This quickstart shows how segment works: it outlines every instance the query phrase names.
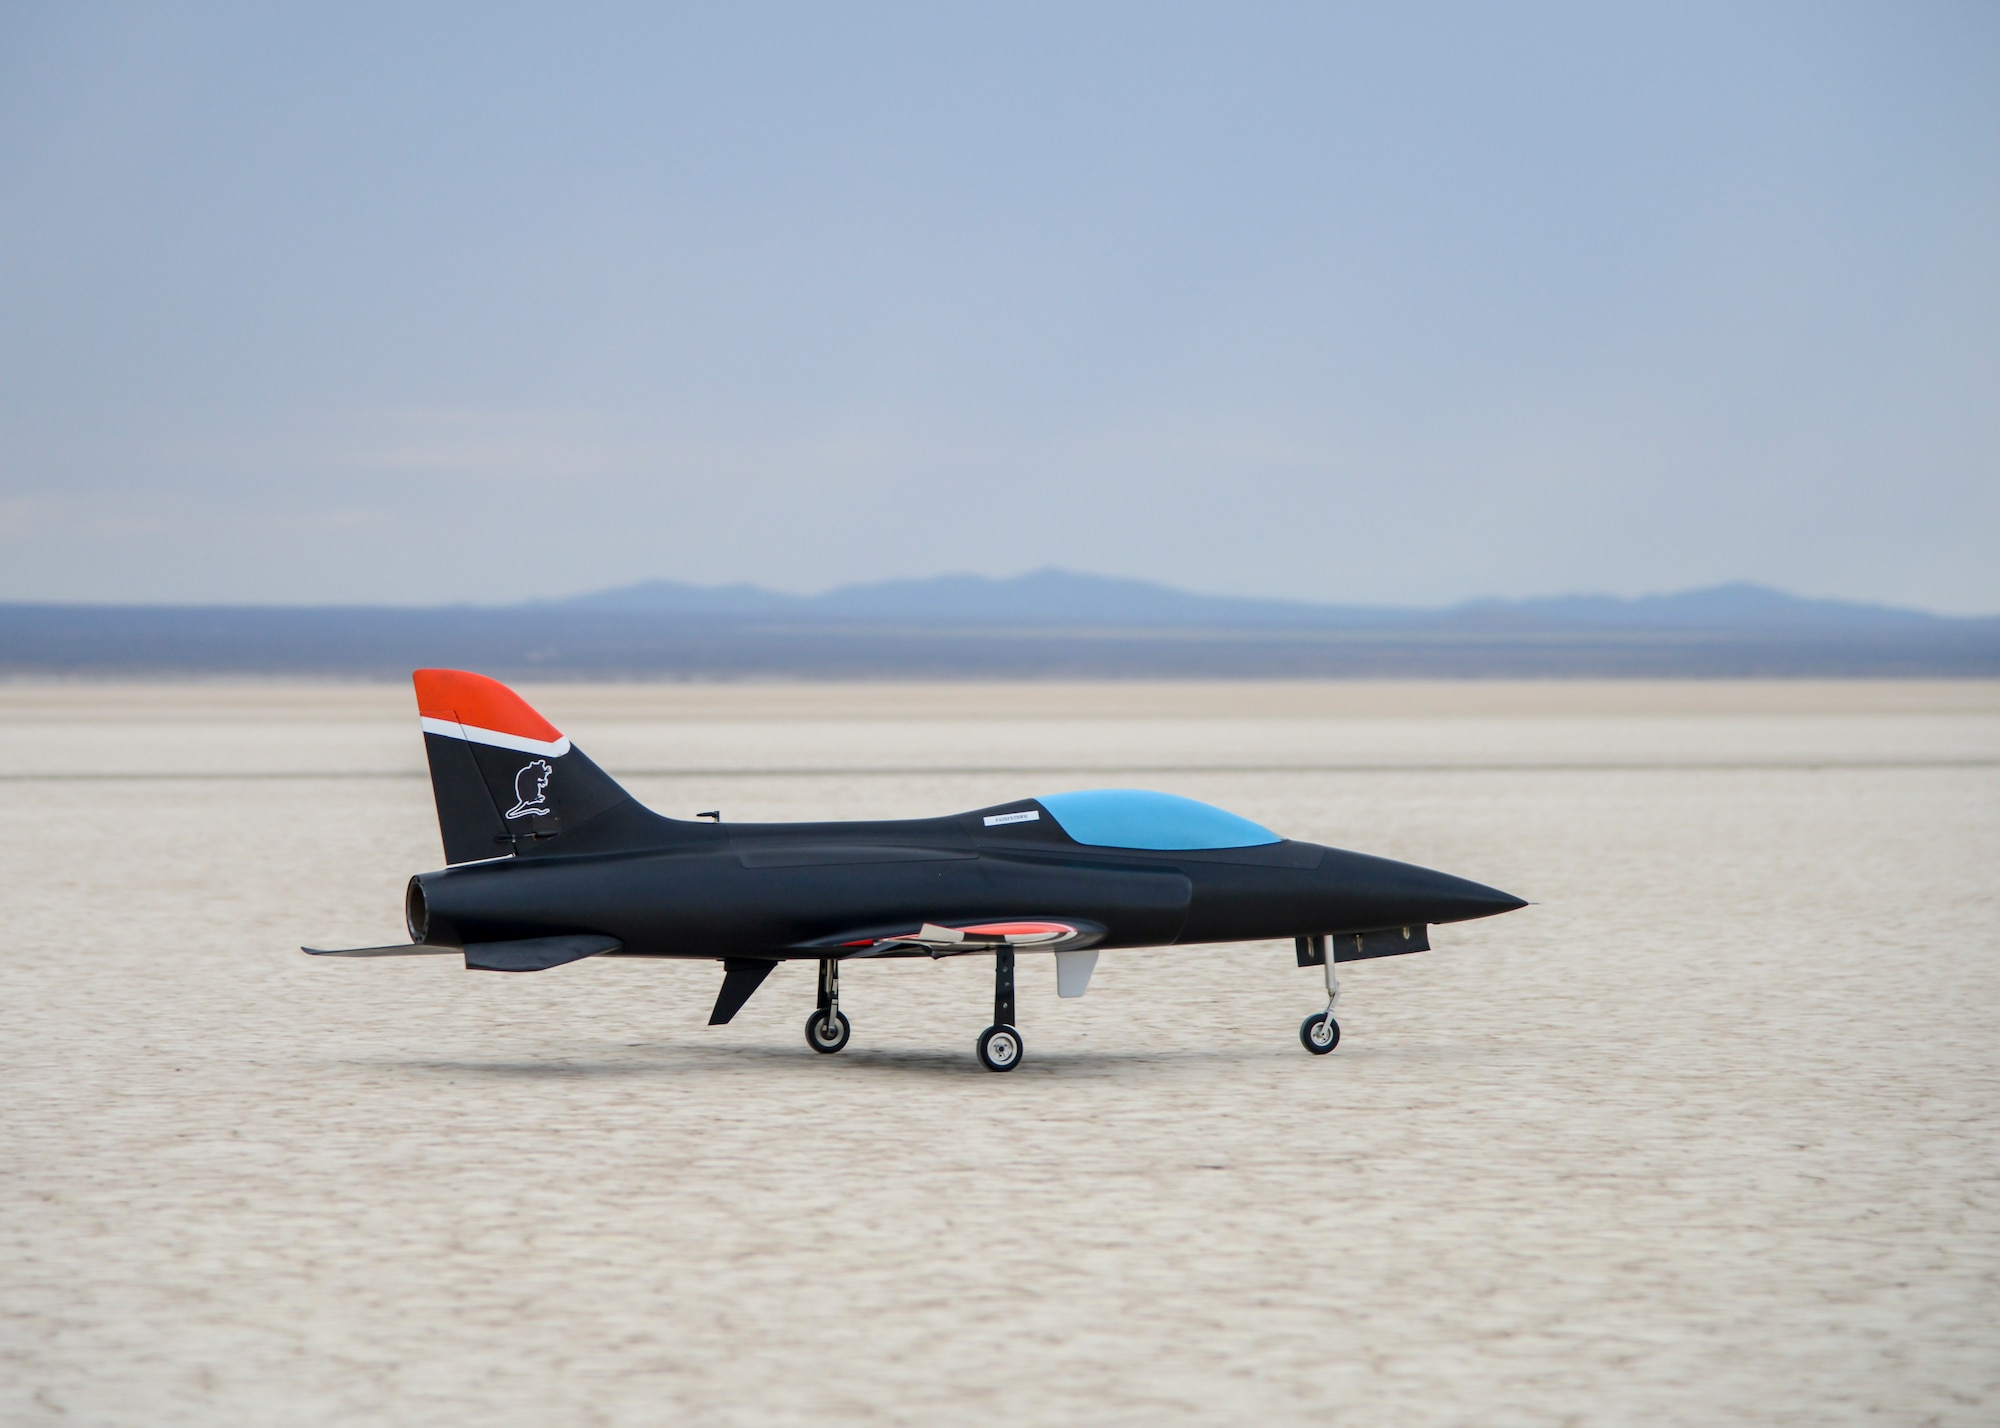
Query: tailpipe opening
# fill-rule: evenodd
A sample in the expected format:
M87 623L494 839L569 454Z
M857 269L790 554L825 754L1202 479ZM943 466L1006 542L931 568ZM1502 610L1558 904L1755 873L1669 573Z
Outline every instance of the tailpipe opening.
M423 943L426 939L429 923L429 911L426 897L419 879L413 876L408 883L405 902L406 926L413 943Z

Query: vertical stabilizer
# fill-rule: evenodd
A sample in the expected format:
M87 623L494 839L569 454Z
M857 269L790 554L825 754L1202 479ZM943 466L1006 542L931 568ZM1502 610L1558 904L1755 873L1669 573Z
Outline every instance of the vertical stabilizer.
M528 703L499 681L461 670L422 669L413 676L446 858L452 864L501 856L570 849L592 851L640 837L650 827L669 823L647 812Z

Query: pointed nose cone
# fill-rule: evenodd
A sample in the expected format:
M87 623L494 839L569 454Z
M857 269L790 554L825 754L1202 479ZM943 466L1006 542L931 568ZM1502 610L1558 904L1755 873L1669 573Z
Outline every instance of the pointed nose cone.
M1527 906L1524 900L1507 893L1466 879L1422 867L1367 855L1329 849L1320 867L1324 891L1353 908L1354 925L1440 924L1490 916Z
M1485 917L1512 911L1528 905L1525 900L1500 890L1447 874L1433 872L1429 875L1436 880L1433 890L1427 894L1442 909L1448 910L1445 914L1432 916L1427 920L1437 923Z

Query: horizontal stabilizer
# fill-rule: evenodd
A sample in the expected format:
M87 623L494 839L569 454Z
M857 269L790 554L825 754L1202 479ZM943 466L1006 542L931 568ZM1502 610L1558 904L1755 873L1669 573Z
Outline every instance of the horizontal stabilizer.
M463 949L467 969L518 972L540 971L617 950L623 945L618 939L601 935L565 935L519 940L469 944Z
M398 944L396 945L343 949L319 949L302 946L301 951L313 956L370 957L410 956L456 954L462 949L450 946L436 946L421 944Z

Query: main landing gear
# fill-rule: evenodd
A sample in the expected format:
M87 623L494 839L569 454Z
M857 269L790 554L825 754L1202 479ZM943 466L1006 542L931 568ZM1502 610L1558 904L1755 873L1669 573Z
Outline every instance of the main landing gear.
M851 1035L851 1025L848 1018L839 1011L839 965L837 959L821 958L818 986L818 1006L809 1018L805 1030L806 1041L815 1051L825 1054L837 1053L847 1045Z
M1324 1055L1334 1050L1339 1043L1341 1032L1334 1015L1339 995L1337 972L1337 958L1325 935L1314 935L1311 939L1311 953L1307 952L1305 939L1300 939L1300 962L1306 966L1315 958L1322 962L1328 999L1325 1010L1305 1018L1300 1027L1299 1034L1303 1047L1312 1055Z
M980 1063L991 1072L1006 1072L1018 1066L1024 1055L1024 1040L1015 1025L1015 952L1004 948L995 953L994 1024L983 1031L978 1040L977 1053ZM845 1048L851 1037L851 1022L839 1009L839 961L832 958L820 959L818 983L818 1005L805 1024L805 1041L816 1053L835 1054Z
M1008 948L1001 948L995 952L994 1024L983 1031L977 1043L977 1054L982 1066L993 1072L1010 1071L1019 1065L1024 1053L1024 1044L1020 1033L1013 1023L1016 1014L1014 976L1015 952Z

